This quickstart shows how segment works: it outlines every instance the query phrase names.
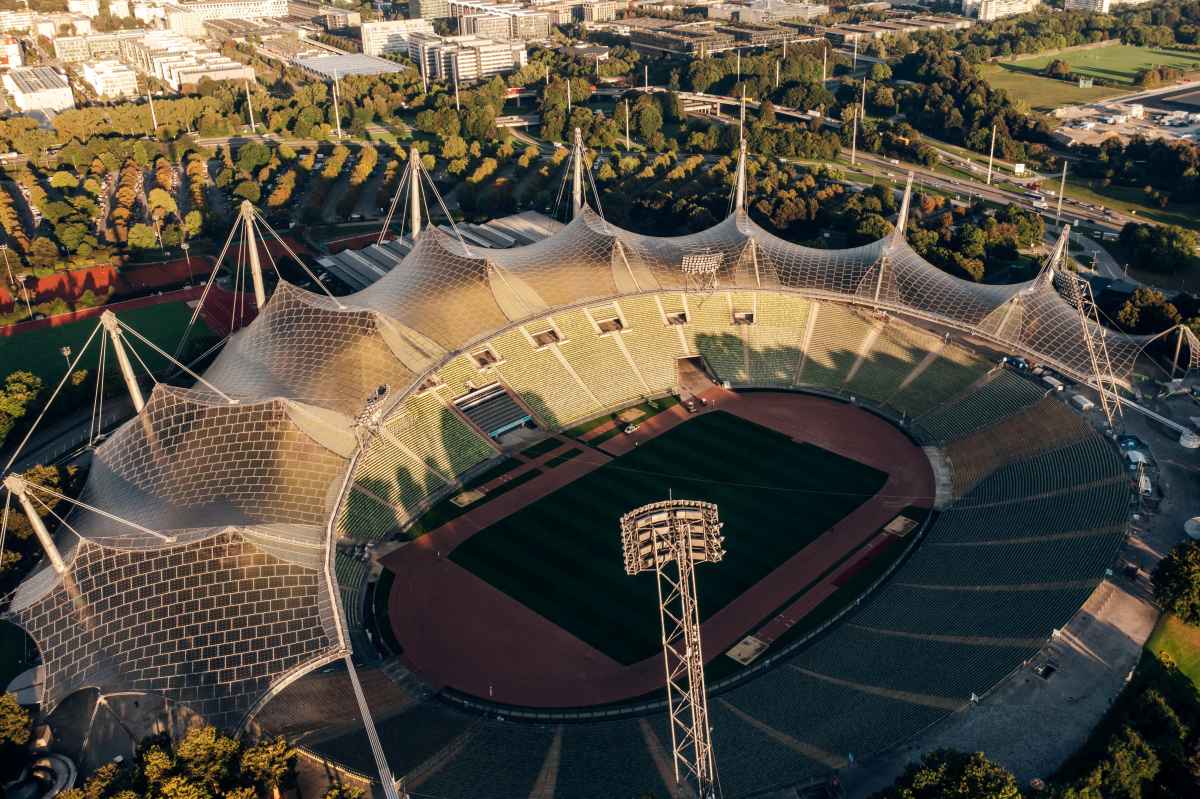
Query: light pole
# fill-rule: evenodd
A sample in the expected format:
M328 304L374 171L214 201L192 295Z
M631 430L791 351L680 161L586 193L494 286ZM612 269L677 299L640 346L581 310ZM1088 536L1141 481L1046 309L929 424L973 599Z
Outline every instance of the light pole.
M71 346L64 346L60 348L60 353L64 358L66 362L68 371L70 369L72 350Z
M190 263L190 244L184 240L180 246L185 255L185 259L189 274L189 278L188 285L191 286L193 279L193 275Z

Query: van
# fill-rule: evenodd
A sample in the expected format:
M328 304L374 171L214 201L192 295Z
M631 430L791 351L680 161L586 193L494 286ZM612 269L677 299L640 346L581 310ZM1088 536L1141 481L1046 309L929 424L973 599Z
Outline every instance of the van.
M1083 395L1079 394L1076 394L1071 397L1071 403L1079 410L1086 413L1094 409L1095 405L1090 399Z
M1048 374L1041 378L1042 382L1052 391L1060 392L1064 390L1065 386L1061 381Z

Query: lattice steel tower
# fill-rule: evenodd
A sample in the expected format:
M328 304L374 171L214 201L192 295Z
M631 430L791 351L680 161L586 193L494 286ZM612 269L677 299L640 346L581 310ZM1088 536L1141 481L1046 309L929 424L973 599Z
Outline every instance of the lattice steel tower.
M651 569L656 573L676 783L694 779L700 799L714 799L719 793L710 732L694 568L696 563L719 562L725 555L717 505L707 502L673 499L641 506L621 517L621 531L626 572L632 576Z

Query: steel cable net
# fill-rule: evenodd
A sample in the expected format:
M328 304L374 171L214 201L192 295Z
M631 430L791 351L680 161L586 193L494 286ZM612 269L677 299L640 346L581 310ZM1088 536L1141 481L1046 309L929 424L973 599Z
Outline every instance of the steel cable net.
M319 535L332 511L333 493L347 461L315 440L295 419L296 408L283 398L243 405L213 399L205 393L158 385L141 413L96 449L81 501L145 528L116 523L99 514L81 508L70 521L80 535L96 543L124 549L164 547L168 537L180 542L204 537L223 527L283 523Z
M23 589L16 594L8 615L30 633L41 655L46 673L42 703L48 713L76 689L97 688L102 694L125 691L150 692L190 707L212 724L236 728L275 685L343 652L323 573L323 546L269 546L247 530L228 530L197 541L153 550L123 551L84 540L75 548L68 573L39 594Z
M379 316L373 311L342 308L335 301L281 282L270 300L251 325L234 336L205 375L206 380L231 397L259 400L286 397L355 416L380 385L407 386L415 375L401 364L381 333Z
M362 291L343 298L348 306L375 310L428 337L445 350L453 350L463 343L503 327L510 321L503 312L491 287L491 277L488 262L478 255L468 256L450 248L446 234L434 227L422 230L415 245L406 257L382 278Z

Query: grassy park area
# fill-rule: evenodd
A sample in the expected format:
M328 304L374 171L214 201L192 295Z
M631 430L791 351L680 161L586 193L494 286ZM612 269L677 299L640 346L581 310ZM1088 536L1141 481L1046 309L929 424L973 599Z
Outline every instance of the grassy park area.
M40 376L49 390L60 381L68 363L62 352L62 347L69 347L77 355L100 320L96 317L53 327L42 328L0 339L0 346L6 373L18 370L28 370ZM173 353L193 311L186 303L177 301L123 311L118 314L121 320L166 351ZM141 342L131 341L130 345L152 371L161 369L166 361ZM77 367L91 371L97 366L95 341ZM188 340L197 341L208 335L210 330L199 319ZM109 363L115 370L115 359L109 357Z
M724 412L699 415L474 535L450 555L453 561L623 664L636 662L662 650L658 616L644 611L657 603L655 580L650 572L631 578L624 572L618 519L630 509L671 496L709 501L719 504L726 550L724 561L698 567L699 605L703 619L716 613L876 493L886 481L885 473Z

